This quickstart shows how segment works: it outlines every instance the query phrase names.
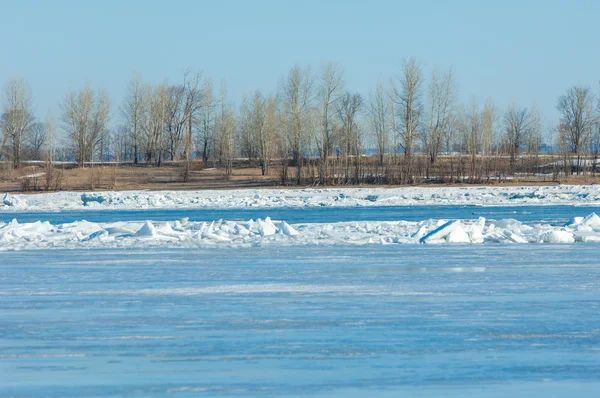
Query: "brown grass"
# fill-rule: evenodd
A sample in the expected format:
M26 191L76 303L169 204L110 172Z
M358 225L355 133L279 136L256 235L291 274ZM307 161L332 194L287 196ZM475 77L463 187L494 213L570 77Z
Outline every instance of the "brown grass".
M271 167L267 176L261 176L260 166L245 164L237 164L229 178L224 170L215 168L203 168L201 162L194 162L187 172L187 182L185 182L182 173L183 164L166 162L160 167L144 164L136 165L100 166L81 168L69 168L57 167L53 170L55 182L48 190L86 191L93 190L192 190L282 187L280 173L281 169L277 164ZM531 185L584 184L600 183L600 176L576 176L538 177L525 175L506 179L495 179L479 178L476 183L470 183L468 179L457 178L418 183L411 186L458 186L488 185L508 186ZM28 166L18 170L6 169L0 171L0 192L40 191L46 188L44 181L45 177L40 177L37 185L32 179L23 179L24 175L47 172L46 167L41 163L39 166ZM330 179L334 186L393 187L398 185L375 182L368 184L351 185L339 180ZM304 178L305 186L316 186L319 182L314 177L314 168L305 167L304 172L309 173ZM294 187L296 169L289 166L287 187ZM447 166L448 161L444 160L439 167ZM368 172L370 166L367 164L365 167Z
M105 166L82 168L55 169L55 173L60 173L61 178L59 189L71 191L108 190L187 190L220 189L269 186L276 186L277 178L275 171L268 177L261 176L260 168L243 168L234 170L232 175L228 180L223 170L215 169L202 169L194 168L189 171L188 182L183 182L180 165L167 165L159 167L154 167L146 165L138 166ZM0 192L23 192L23 181L27 181L27 191L33 191L31 179L17 178L22 175L44 172L45 168L40 166L39 168L27 168L18 173L11 170L10 174L0 172Z

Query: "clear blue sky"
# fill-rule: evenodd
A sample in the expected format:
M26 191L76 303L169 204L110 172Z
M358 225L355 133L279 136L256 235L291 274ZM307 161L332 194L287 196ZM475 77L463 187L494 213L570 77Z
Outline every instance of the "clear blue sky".
M430 71L433 66L456 68L462 101L468 102L474 97L481 103L490 95L501 108L514 101L527 106L534 100L538 103L547 123L558 116L554 108L558 95L572 84L590 85L597 94L600 72L600 0L544 1L377 1L373 0L245 1L143 1L139 0L71 1L0 0L0 85L11 77L22 77L28 80L34 92L38 116L43 119L48 110L56 111L69 88L79 88L88 80L94 88L107 88L116 110L133 71L139 72L145 81L179 83L184 69L201 70L218 84L221 79L227 79L230 98L237 102L243 93L256 90L274 91L281 75L297 62L318 69L321 63L333 60L345 68L347 88L366 95L379 79L386 80L397 73L403 57L415 56ZM117 113L113 111L113 122L117 121Z

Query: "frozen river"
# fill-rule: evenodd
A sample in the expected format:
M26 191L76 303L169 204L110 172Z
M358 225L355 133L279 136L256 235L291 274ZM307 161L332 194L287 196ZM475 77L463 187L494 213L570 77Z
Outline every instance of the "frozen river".
M319 396L364 397L370 396L485 397L600 397L600 262L598 244L554 245L550 244L427 246L417 245L357 246L292 246L265 248L52 250L0 252L0 397L236 396Z

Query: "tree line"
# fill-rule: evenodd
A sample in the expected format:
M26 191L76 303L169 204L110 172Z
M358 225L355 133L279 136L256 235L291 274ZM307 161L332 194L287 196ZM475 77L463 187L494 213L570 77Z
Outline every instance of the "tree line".
M265 176L276 172L282 183L338 184L377 183L410 184L422 180L475 181L524 174L587 174L596 172L600 142L600 102L590 87L574 86L565 90L555 103L561 118L549 128L544 128L541 114L535 103L528 105L514 103L502 110L489 97L483 104L473 100L465 104L458 100L458 82L453 68L442 70L435 68L427 79L420 63L411 57L403 61L396 76L378 83L366 97L349 89L345 83L343 68L333 63L325 64L316 72L307 66L295 65L280 80L276 92L265 93L258 90L242 97L237 106L229 99L224 81L217 89L211 78L187 70L178 84L144 82L137 74L133 74L118 108L112 107L106 92L92 89L90 84L68 93L60 104L58 117L48 116L43 122L33 114L33 92L25 79L9 79L2 92L0 158L7 167L20 168L24 161L71 160L81 166L95 162L150 164L159 168L165 161L181 163L186 181L192 163L221 168L228 177L237 164L256 165Z

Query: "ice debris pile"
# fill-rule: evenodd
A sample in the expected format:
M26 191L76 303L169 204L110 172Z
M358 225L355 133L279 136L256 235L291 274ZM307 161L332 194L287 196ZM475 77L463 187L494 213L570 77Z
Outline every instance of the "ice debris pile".
M2 207L20 209L26 208L28 204L26 200L19 196L11 195L10 196L7 192L3 197L2 202L0 202L0 206Z
M482 218L471 220L429 220L419 221L314 223L291 225L284 221L276 221L269 218L245 221L232 221L194 222L186 218L170 222L134 222L94 223L83 220L69 223L53 225L47 222L20 223L16 220L6 223L0 223L0 250L42 249L49 248L69 248L166 247L209 247L213 246L244 247L282 244L286 245L415 244L552 243L600 242L600 217L594 213L584 217L576 217L566 225L560 226L539 223L529 225L513 219L489 220Z
M600 205L600 185L574 186L560 185L562 186L508 187L424 187L378 188L277 189L216 190L196 191L158 191L154 192L142 191L98 192L87 193L65 192L34 194L6 195L0 205L2 211L43 211L91 209L97 209L202 208L253 208L302 207L395 206L434 205L546 205L552 204L575 205Z
M110 203L111 199L106 193L83 193L80 198L83 204L83 206L90 206L91 203L96 203L100 204L105 203Z
M420 229L415 236L419 238L419 242L424 243L483 243L487 242L506 243L563 243L586 242L600 242L600 217L594 213L586 217L575 217L572 221L561 227L554 226L547 224L540 224L528 225L514 219L505 219L494 222L488 222L482 217L475 221L468 222L456 220L445 222L435 229L426 233L426 229Z

